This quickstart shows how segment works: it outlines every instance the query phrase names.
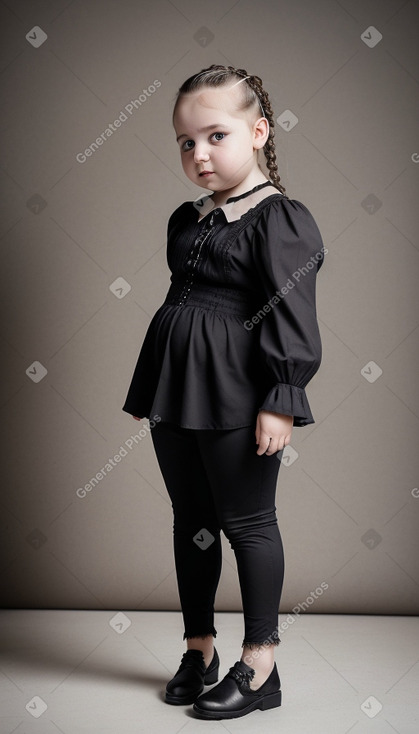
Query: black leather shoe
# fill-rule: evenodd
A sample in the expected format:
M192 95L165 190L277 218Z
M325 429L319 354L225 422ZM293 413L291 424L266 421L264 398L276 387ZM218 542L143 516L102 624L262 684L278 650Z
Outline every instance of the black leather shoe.
M249 685L255 674L255 670L241 660L235 663L220 683L209 691L198 697L193 706L193 710L202 718L209 719L228 719L243 716L257 709L265 710L276 707L281 705L282 694L280 688L280 679L275 662L271 673L265 682L256 690L251 689Z
M185 652L182 657L181 663L174 677L166 686L165 701L168 703L177 705L193 703L202 692L205 685L209 685L218 681L219 662L219 656L215 647L212 661L206 669L203 653L200 650L190 649Z

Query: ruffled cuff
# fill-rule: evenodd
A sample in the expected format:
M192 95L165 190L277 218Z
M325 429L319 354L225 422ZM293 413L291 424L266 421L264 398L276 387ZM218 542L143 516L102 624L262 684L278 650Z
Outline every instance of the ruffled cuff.
M294 420L293 425L297 427L301 427L315 422L311 412L308 400L304 389L296 386L282 383L278 383L275 387L271 389L262 405L258 409L276 412L286 415L293 416Z

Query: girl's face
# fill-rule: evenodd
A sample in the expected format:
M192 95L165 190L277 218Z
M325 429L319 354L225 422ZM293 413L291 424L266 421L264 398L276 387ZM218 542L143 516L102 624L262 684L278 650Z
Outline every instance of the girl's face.
M205 88L181 98L178 103L173 121L180 150L183 169L188 178L199 186L214 191L227 191L239 185L255 170L260 171L257 161L257 150L263 147L269 134L269 126L267 120L263 117L252 123L250 113L241 113L237 111L241 91L234 86L229 88Z

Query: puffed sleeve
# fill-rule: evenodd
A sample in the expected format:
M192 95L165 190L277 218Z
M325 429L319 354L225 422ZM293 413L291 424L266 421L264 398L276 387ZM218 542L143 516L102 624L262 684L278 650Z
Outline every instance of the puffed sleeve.
M266 384L271 386L259 408L295 417L292 425L299 427L315 422L308 401L305 388L320 366L322 355L322 348L316 312L316 276L324 260L325 248L315 220L305 205L298 201L282 196L262 211L255 230L254 247L254 262L259 287L262 293L262 308L253 319L259 326L261 359L266 372Z

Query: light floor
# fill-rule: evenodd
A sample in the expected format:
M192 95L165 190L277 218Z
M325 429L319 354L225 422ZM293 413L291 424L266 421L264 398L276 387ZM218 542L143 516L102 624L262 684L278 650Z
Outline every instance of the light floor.
M186 646L180 612L138 612L35 610L9 610L0 612L0 730L1 734L132 734L143 732L154 734L199 734L203 732L229 732L275 734L419 734L419 623L417 617L306 614L280 615L281 642L274 653L283 691L283 706L266 711L255 711L243 717L230 720L208 721L195 717L191 706L173 706L164 702L164 688L175 673ZM220 681L240 656L243 627L242 613L215 613L215 626L218 632L215 643L220 659Z

